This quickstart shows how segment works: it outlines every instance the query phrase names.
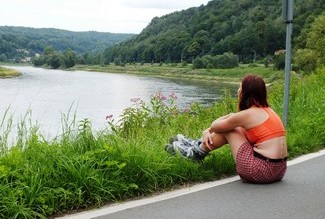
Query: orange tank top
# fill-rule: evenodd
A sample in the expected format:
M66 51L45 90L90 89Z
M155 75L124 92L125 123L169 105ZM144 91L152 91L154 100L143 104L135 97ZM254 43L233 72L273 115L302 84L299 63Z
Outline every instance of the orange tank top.
M284 126L280 118L274 111L269 108L262 108L268 113L269 117L265 122L250 129L246 130L247 132L247 138L249 142L253 144L260 143L265 141L276 137L285 136L286 131L285 130Z

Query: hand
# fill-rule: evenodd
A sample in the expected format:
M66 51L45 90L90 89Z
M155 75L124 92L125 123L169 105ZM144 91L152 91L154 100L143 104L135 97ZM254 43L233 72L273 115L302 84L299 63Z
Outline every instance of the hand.
M203 132L203 145L210 150L212 150L213 146L213 140L212 135L209 130L207 130Z

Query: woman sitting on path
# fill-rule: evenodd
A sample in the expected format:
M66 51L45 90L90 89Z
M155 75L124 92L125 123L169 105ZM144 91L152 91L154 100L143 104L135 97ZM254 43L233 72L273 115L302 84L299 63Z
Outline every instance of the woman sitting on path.
M203 137L195 141L188 139L181 135L177 135L177 139L165 147L166 151L172 152L179 151L181 155L194 160L202 160L209 152L218 148L226 144L230 145L231 152L236 164L236 170L243 182L260 183L271 183L282 179L287 169L287 149L285 136L286 132L282 122L278 115L269 107L265 82L261 77L254 75L248 75L242 79L238 92L238 105L239 111L216 119L203 133Z

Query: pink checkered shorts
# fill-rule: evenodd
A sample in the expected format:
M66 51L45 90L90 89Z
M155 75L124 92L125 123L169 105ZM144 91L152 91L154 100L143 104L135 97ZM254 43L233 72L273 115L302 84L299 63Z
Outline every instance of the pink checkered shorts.
M258 183L272 183L281 180L284 176L286 172L287 168L287 162L283 161L275 163L271 162L258 158L253 155L254 151L253 146L248 142L242 144L238 150L236 160L236 170L243 182Z

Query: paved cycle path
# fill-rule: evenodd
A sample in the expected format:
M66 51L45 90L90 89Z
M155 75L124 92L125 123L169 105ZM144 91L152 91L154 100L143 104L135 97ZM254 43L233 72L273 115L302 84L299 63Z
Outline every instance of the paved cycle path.
M185 219L198 218L202 219L219 218L281 218L301 218L316 219L325 218L325 149L319 152L303 156L288 162L288 170L282 181L276 183L263 185L242 183L237 176L222 180L202 184L156 196L115 205L100 209L63 217L67 219L130 219Z

